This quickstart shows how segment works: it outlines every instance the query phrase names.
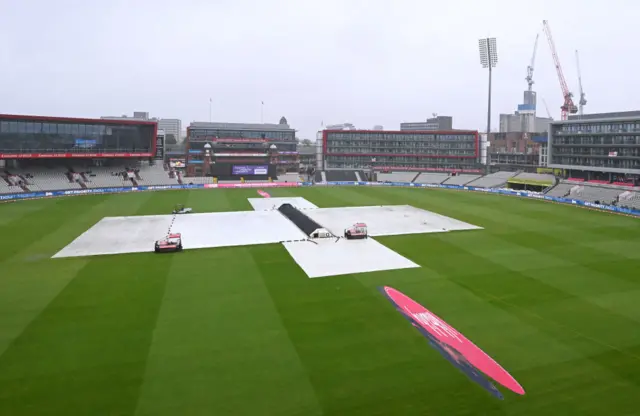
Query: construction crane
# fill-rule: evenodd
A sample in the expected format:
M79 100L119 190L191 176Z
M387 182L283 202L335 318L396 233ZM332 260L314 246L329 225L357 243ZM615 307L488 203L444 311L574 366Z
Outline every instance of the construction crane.
M578 104L579 106L579 115L582 116L583 114L583 107L587 104L586 95L583 90L580 67L579 56L578 50L575 51L577 69L578 75L579 89L579 93L580 95Z
M533 76L535 59L536 55L537 48L539 36L537 33L534 45L533 53L530 64L527 68L527 77L525 78L527 82L528 86L528 91L530 92L532 91L532 87L534 83Z
M561 119L566 121L568 113L575 114L579 111L573 100L573 94L569 91L562 69L551 33L549 25L547 20L543 20L543 28L546 35L553 59L563 96L563 104L561 107Z
M553 118L550 113L546 100L543 98L542 100L546 110L547 115L549 119L553 120Z

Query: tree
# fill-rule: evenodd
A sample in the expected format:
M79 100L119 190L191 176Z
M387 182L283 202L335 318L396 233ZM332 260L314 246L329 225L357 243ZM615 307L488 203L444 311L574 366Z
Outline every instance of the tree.
M178 143L174 134L167 134L165 137L165 145L174 145Z
M312 146L313 144L311 140L307 139L302 139L299 143L303 146Z

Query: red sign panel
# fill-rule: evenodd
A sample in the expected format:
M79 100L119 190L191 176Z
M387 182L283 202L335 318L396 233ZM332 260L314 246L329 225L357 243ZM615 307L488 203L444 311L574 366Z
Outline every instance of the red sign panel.
M266 153L246 153L238 152L236 153L214 153L214 156L219 157L239 157L243 156L248 157L266 157L269 155Z
M223 138L211 136L202 136L200 137L195 137L189 138L189 141L198 142L207 141L223 143L264 143L269 141L267 139L247 138Z
M457 169L453 168L449 169L445 168L427 168L405 167L395 167L375 166L374 169L376 171L390 172L397 171L417 171L424 172L422 171L431 172L442 172L471 173L482 173L481 169Z
M214 187L221 188L259 188L263 187L267 188L282 187L298 187L299 185L298 183L294 182L281 183L271 182L272 183L266 182L268 183L224 183L218 184Z
M0 159L34 159L57 158L126 158L147 157L151 157L153 153L0 153Z

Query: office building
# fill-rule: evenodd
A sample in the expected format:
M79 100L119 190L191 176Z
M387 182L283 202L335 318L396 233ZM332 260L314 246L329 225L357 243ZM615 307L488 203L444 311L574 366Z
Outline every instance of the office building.
M328 125L324 128L327 130L356 130L355 126L351 123L342 123L340 124L336 124Z
M549 123L554 120L550 118L538 117L531 114L522 114L518 111L514 114L499 114L499 133L524 133L547 132ZM530 128L526 127L528 125L532 126Z
M400 131L448 131L453 130L452 121L452 117L448 116L433 116L435 117L429 118L425 121L415 122L404 122L400 124Z
M526 90L523 94L523 103L518 105L514 114L499 114L499 133L530 133L546 132L548 129L548 125L553 119L549 118L539 117L536 115L537 105L537 96L535 91L530 91Z
M523 170L531 172L535 172L540 163L540 154L547 140L546 133L534 133L511 132L507 133L489 133L489 142L488 161L491 166L492 170Z
M182 134L182 124L180 119L172 118L164 118L150 117L150 112L144 112L134 111L132 116L123 115L121 116L104 116L100 119L107 120L131 120L150 121L154 121L158 123L158 128L164 131L166 136L173 135L177 142L181 140Z
M377 131L373 130L337 131L324 130L322 140L324 169L371 169L383 171L404 170L447 171L478 171L479 138L477 131L426 132L410 131Z
M554 168L561 168L567 171L568 176L590 180L616 181L636 179L640 178L640 112L628 112L624 113L611 113L584 115L563 121L551 122L548 143L548 166Z
M162 118L158 120L158 128L163 130L167 136L173 135L178 143L180 141L182 133L182 124L180 119L170 118Z

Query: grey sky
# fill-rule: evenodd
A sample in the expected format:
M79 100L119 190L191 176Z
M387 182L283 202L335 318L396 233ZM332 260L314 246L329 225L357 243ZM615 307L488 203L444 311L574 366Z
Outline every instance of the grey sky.
M351 122L363 129L380 123L387 129L397 129L402 121L422 120L434 112L454 116L454 127L483 129L486 123L486 71L479 66L477 39L488 35L498 37L499 63L494 76L493 125L497 127L499 112L513 112L526 88L525 76L536 32L541 31L535 74L541 116L546 114L540 98L545 98L554 117L558 119L561 93L549 49L541 30L541 20L549 19L569 87L578 95L574 49L580 49L583 81L588 100L587 112L639 109L638 53L640 2L633 0L587 1L515 0L457 1L397 0L101 0L0 0L0 113L95 117L149 110L154 116L182 118L185 127L192 120L209 120L209 96L213 98L213 121L252 122L260 121L260 101L265 100L264 121L276 122L284 114L302 138L313 138L321 123Z

